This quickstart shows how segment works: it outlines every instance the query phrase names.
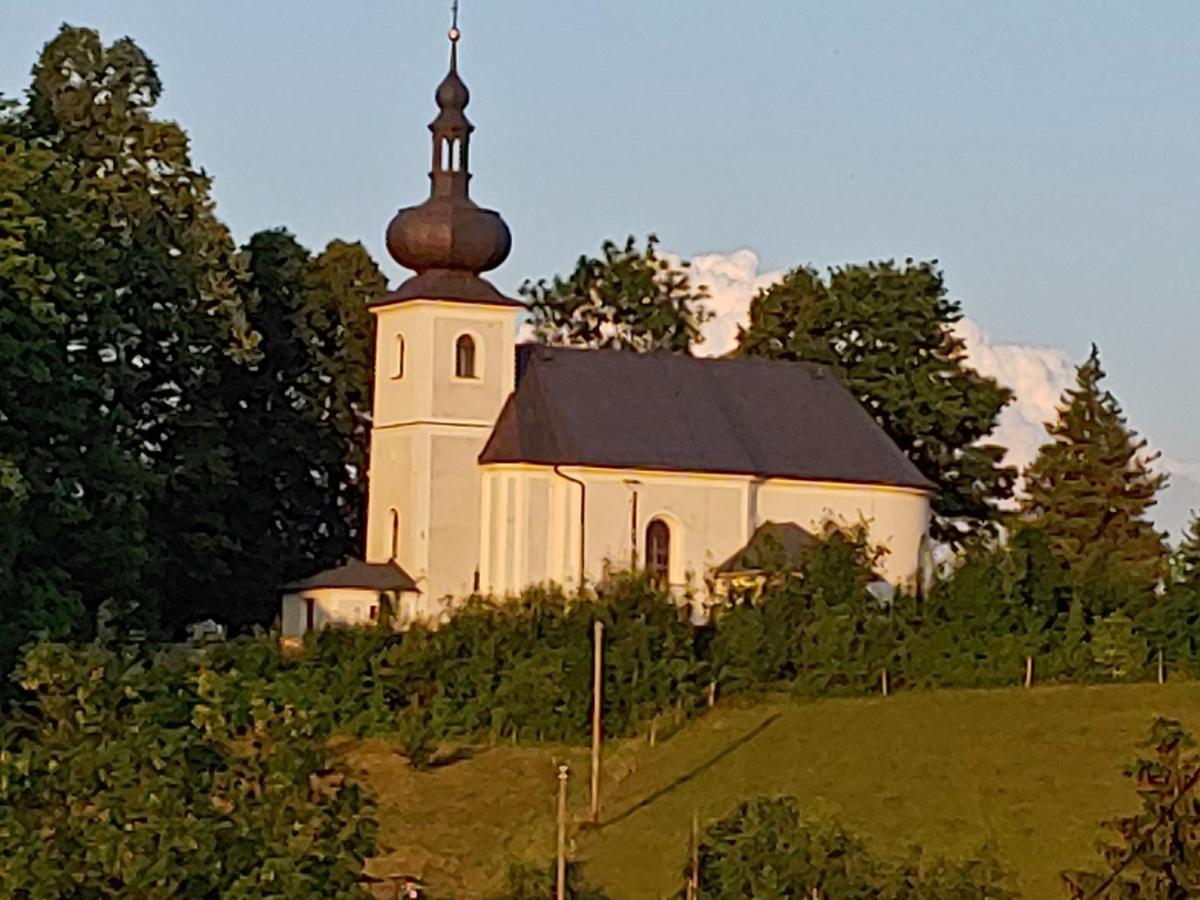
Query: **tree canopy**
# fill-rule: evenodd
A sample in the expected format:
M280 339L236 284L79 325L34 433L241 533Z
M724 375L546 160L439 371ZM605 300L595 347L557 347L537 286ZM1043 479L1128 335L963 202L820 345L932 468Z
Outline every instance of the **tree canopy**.
M606 348L687 353L702 340L701 327L712 315L705 305L708 294L706 287L692 283L686 260L676 264L658 252L658 238L651 234L641 250L631 235L622 246L605 240L599 257L581 256L571 275L525 282L519 289L530 305L535 338L542 343Z
M748 325L739 331L738 354L830 364L916 467L938 487L933 499L935 537L956 544L968 533L985 530L998 518L998 504L1012 496L1016 471L1002 464L1005 448L986 442L1012 393L967 364L965 344L953 327L962 317L960 303L948 295L942 274L932 262L874 262L831 269L826 278L807 265L792 270L782 281L762 290L751 302Z
M364 300L385 290L385 280L361 245L335 241L315 257L280 232L256 237L240 252L213 206L210 177L192 161L184 129L154 114L163 87L151 59L129 38L105 45L91 29L63 26L37 60L25 102L0 104L0 429L0 591L0 672L10 670L18 646L34 634L87 637L103 604L123 629L173 630L205 614L231 622L270 621L279 577L295 577L351 551L362 517L370 395L371 327Z

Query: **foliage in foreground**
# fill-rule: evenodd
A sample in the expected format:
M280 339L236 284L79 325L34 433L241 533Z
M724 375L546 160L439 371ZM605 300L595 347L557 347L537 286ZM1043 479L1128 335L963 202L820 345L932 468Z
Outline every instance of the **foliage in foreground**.
M1168 900L1200 896L1200 802L1195 788L1200 777L1200 756L1195 749L1196 743L1177 721L1159 718L1153 726L1149 740L1142 745L1154 751L1149 757L1140 759L1124 773L1134 780L1141 803L1140 812L1103 823L1114 834L1099 845L1104 865L1097 871L1069 871L1063 877L1071 900Z
M373 806L362 788L337 772L320 724L309 711L256 688L239 670L194 650L151 655L93 644L82 648L45 644L29 652L19 672L27 701L0 732L0 894L6 897L264 898L365 896L358 883L364 859L376 852Z
M557 873L556 862L552 860L548 866L534 863L522 863L511 865L506 875L506 886L503 892L495 896L491 900L541 900L554 896L557 884ZM572 860L567 863L565 893L567 900L608 900L608 895L585 880L578 862Z
M737 810L710 826L700 837L697 897L715 900L739 900L746 897L857 898L876 900L1007 900L1016 896L1007 888L1005 872L986 854L962 863L925 859L916 848L903 860L884 859L871 852L864 843L835 823L807 819L795 798L758 798L741 804ZM690 861L684 875L690 877Z

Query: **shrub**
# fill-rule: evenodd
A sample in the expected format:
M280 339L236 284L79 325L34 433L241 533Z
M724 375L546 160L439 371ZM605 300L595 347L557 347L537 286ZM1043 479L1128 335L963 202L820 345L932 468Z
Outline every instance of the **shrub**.
M1196 752L1194 739L1174 720L1159 718L1152 727L1149 739L1142 746L1152 749L1152 756L1140 759L1124 773L1134 780L1142 805L1140 812L1104 823L1115 835L1099 846L1104 862L1100 870L1067 871L1062 876L1071 899L1120 900L1124 898L1182 898L1200 895L1200 803L1197 799L1196 784L1200 777L1200 755Z
M506 876L506 886L503 892L494 896L491 900L544 900L549 897L554 897L557 885L557 861L552 861L548 867L532 863L517 863L510 866ZM566 873L566 897L570 900L608 900L608 895L586 882L577 861L568 861Z
M1005 886L1004 872L988 857L961 863L924 859L916 849L903 861L884 860L871 853L863 842L834 823L806 820L795 798L758 798L741 804L734 812L710 826L702 836L699 848L699 883L696 897L717 900L739 900L746 897L849 898L876 898L880 900L997 900L1015 897ZM684 875L690 877L690 861Z
M261 689L265 657L252 645L243 645L247 661L260 664L259 677L250 679L211 660L206 650L152 650L44 644L31 649L19 671L27 702L0 733L0 888L5 897L128 896L151 898L207 898L265 896L362 897L358 881L364 858L375 853L375 825L370 797L335 770L323 727L307 712Z

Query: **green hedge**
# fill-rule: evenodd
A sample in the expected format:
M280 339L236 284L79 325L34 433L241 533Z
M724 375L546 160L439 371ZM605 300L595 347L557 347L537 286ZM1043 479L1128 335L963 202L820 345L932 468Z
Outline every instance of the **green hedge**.
M902 860L883 859L870 852L862 842L834 822L807 819L795 798L761 798L742 803L734 812L713 824L699 837L697 900L739 900L746 897L857 898L864 900L1010 900L1016 896L1007 886L1004 870L986 853L960 864L925 858L916 847ZM692 866L689 860L683 877L691 878Z

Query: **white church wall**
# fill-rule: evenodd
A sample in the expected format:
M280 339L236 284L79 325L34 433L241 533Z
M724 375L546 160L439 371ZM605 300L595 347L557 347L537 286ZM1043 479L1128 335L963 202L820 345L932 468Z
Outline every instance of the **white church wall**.
M914 585L918 572L922 542L929 521L929 500L925 493L915 489L876 485L856 485L771 479L759 484L757 494L757 515L759 521L794 522L815 533L825 522L832 521L843 527L866 523L868 539L872 545L889 549L878 565L881 576L894 585Z
M646 528L654 518L662 518L671 532L669 580L676 591L703 590L708 572L746 545L756 526L766 521L793 522L815 532L830 519L844 526L865 522L870 542L890 548L880 565L881 573L895 584L910 583L916 576L922 537L928 521L928 499L921 491L880 486L775 480L759 481L747 476L601 469L569 466L560 471L586 484L586 578L594 583L609 568L645 565ZM529 584L550 581L572 586L579 579L579 486L556 474L552 467L518 464L499 464L482 467L486 504L480 552L481 589L496 595L514 594ZM633 519L634 491L637 495L637 519Z
M312 630L319 631L327 627L343 627L355 625L365 625L377 620L381 599L378 591L354 588L321 588L283 595L281 629L284 637L301 637L308 631L308 601L312 600L313 610Z

